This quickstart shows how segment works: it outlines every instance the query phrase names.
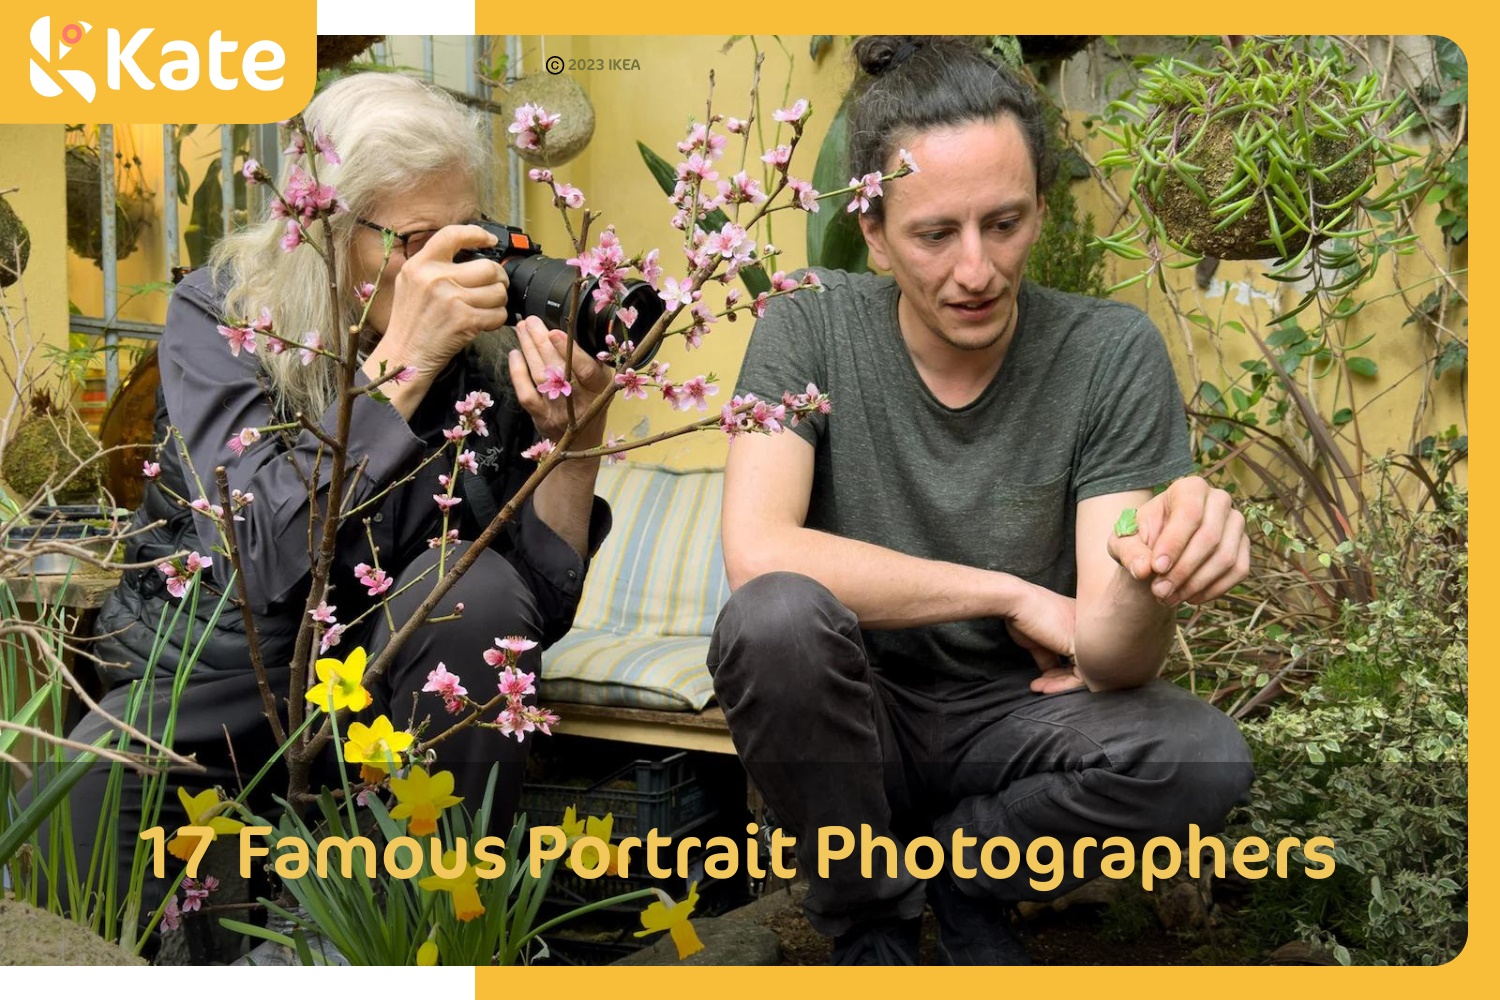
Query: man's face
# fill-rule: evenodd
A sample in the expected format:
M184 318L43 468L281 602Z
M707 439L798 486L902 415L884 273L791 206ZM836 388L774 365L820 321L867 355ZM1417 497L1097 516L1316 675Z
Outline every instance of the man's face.
M1027 255L1039 233L1042 207L1031 158L1016 118L1003 114L1000 118L926 130L909 138L907 146L920 170L886 185L883 223L862 216L861 223L874 263L891 273L899 285L901 330L914 350L948 347L964 351L983 351L1005 340L1014 326L1018 292Z

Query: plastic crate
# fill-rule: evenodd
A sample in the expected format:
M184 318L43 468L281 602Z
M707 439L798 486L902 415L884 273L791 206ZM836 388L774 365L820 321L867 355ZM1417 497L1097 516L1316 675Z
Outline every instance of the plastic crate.
M663 836L679 836L713 817L712 796L694 773L686 750L660 760L638 759L590 785L556 784L529 781L523 788L521 809L526 813L529 827L561 824L567 807L575 806L577 817L613 815L613 839L625 836L644 836L654 828Z

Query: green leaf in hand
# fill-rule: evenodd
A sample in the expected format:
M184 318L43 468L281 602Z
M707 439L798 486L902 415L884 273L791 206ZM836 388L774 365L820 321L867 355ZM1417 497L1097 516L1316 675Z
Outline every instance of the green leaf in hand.
M1114 534L1118 537L1127 537L1138 533L1137 512L1136 508L1126 508L1120 514L1114 526Z

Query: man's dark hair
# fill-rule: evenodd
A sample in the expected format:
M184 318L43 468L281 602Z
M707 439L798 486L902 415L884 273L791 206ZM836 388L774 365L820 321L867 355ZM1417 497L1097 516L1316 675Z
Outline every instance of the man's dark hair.
M992 119L1008 114L1017 120L1031 156L1039 193L1049 186L1054 170L1046 143L1044 113L1033 89L983 53L974 39L955 36L863 36L852 47L857 70L847 98L848 149L849 167L855 176L884 171L905 133ZM874 200L868 213L878 220L883 216L881 200Z

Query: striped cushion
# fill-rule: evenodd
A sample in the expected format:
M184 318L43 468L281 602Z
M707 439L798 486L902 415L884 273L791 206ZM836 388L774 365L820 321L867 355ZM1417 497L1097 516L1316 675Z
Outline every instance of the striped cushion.
M714 623L729 594L719 534L723 481L722 470L681 472L645 465L627 463L601 467L595 491L612 505L614 528L593 559L571 633L546 652L542 696L556 700L662 709L702 709L711 698L712 688L704 663Z

